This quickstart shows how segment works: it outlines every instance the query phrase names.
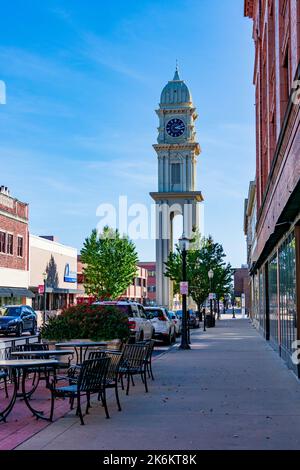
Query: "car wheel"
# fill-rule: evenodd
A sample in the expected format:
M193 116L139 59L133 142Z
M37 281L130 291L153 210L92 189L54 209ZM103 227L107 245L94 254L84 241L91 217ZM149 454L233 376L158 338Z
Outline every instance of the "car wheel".
M31 331L31 335L36 335L37 333L37 325L35 322Z
M168 336L164 341L165 344L169 346L170 345L172 344L172 336L171 331Z
M18 337L22 336L23 330L23 325L20 323L18 326L16 333L17 338Z

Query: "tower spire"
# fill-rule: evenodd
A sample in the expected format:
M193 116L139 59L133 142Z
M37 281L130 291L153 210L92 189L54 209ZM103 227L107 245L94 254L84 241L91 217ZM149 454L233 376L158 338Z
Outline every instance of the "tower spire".
M178 65L178 59L176 59L176 67L174 76L173 81L181 81L179 76Z

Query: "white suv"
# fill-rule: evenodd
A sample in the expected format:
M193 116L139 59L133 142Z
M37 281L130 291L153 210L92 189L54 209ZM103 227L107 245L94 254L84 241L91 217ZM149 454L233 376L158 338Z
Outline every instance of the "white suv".
M136 341L148 340L153 338L154 332L154 328L151 322L147 317L144 308L141 304L135 302L123 301L102 301L100 302L95 302L95 305L106 305L113 306L128 316L128 321L131 337Z
M154 328L154 338L157 339L162 340L165 344L169 345L176 341L176 337L175 326L174 322L169 317L165 308L161 307L146 307L145 309L147 316L151 321Z

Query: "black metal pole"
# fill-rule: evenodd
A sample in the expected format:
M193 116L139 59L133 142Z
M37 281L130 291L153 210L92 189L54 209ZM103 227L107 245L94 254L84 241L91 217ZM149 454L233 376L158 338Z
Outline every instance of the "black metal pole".
M234 299L233 302L233 306L232 304L233 310L233 317L231 318L235 319L236 318L235 314L235 310Z
M182 311L183 327L181 341L180 349L187 350L191 349L190 348L188 340L187 321L187 298L186 294L182 294ZM187 252L185 248L183 248L182 253L182 281L185 282L187 281L187 271L186 262Z
M46 321L46 280L44 280L44 305L43 320L43 325L45 325Z

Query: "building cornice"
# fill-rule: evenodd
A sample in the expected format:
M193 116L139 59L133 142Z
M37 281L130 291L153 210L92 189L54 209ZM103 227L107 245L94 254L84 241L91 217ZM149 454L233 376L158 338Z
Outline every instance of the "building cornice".
M244 7L244 16L251 18L253 18L254 14L254 0L245 0Z
M150 195L156 202L160 201L181 200L183 199L191 201L201 202L205 201L201 191L192 191L190 192L154 192L150 193Z
M25 224L28 225L28 219L20 217L20 216L13 214L9 212L4 211L0 209L0 215L1 215L8 218Z
M157 153L158 152L165 151L165 152L174 151L184 151L188 150L189 151L195 151L196 155L200 155L201 153L201 148L199 144L200 143L186 143L182 144L154 144L153 147Z

